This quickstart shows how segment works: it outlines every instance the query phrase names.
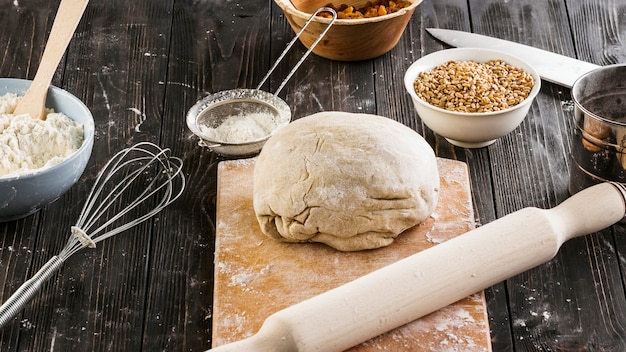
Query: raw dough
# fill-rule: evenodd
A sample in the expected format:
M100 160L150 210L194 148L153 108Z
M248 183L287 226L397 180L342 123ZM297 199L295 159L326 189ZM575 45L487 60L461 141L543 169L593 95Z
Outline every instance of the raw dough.
M323 112L299 119L284 127L266 142L255 165L253 195L254 209L262 232L272 238L290 242L321 242L342 251L351 251L377 248L389 245L403 231L427 219L435 208L438 199L440 183L435 154L426 141L412 129L388 118L373 115L338 112Z

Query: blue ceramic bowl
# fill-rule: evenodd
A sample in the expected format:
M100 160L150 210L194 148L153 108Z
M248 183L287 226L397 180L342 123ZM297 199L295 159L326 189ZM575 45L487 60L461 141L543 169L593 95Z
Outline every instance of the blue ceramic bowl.
M55 201L71 187L81 176L91 155L94 139L94 120L90 111L81 100L64 90L51 86L48 92L46 107L51 108L66 115L72 119L84 125L84 140L82 146L75 152L59 164L25 175L12 177L0 177L0 222L16 220L31 215L43 207ZM14 93L18 95L23 95L31 84L29 80L6 78L0 78L0 96L10 93Z

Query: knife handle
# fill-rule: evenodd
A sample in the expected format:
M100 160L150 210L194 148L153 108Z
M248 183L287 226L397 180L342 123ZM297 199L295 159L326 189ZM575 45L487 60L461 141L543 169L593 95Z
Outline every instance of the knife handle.
M471 231L375 271L346 284L275 313L266 319L258 333L247 339L214 348L212 352L246 351L250 352L273 351L325 352L342 351L395 328L410 322L499 282L543 263L554 257L563 242L571 238L600 230L615 223L624 217L626 210L625 197L626 191L622 185L604 183L583 190L552 209L525 208Z

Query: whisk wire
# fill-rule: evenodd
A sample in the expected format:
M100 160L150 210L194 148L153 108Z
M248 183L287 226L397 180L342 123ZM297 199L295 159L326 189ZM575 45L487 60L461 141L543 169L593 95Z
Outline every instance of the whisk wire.
M142 143L141 143L129 148L118 152L111 158L99 172L93 186L88 198L85 203L79 219L76 223L83 223L85 217L91 214L92 216L99 213L99 211L93 211L91 207L95 204L99 204L99 206L105 206L108 202L99 203L94 200L102 194L103 189L108 183L115 173L113 171L118 170L126 164L132 163L135 160L141 160L142 158L131 159L129 160L124 158L132 151L141 147ZM126 184L125 179L114 185L116 188ZM114 192L110 192L108 198ZM121 166L120 162L125 162ZM111 200L109 199L101 199L104 200Z
M92 224L97 216L102 213L102 208L108 208L117 198L121 192L117 192L117 189L128 185L128 176L124 179L114 184L114 188L110 190L106 197L97 201L99 197L103 194L103 190L117 170L124 166L124 164L128 164L133 161L123 159L133 148L129 148L121 151L114 155L105 165L98 174L88 198L85 202L79 218L77 224L87 230L89 226L83 224ZM119 162L126 161L121 166ZM135 173L143 171L141 170L135 170ZM92 209L95 204L96 209ZM135 148L139 146L138 144Z
M106 212L121 196L126 189L129 188L135 178L136 179L143 170L143 167L142 170L136 170L116 184L113 189L109 190L107 194L101 199L97 197L92 198L88 204L90 216L88 218L79 220L76 225L86 232L89 232L92 237L96 237L98 233L114 222L125 214L126 211L130 211L132 209L127 207L125 212L117 212L106 222L96 230L89 230L93 225L98 223L102 214ZM105 191L103 183L94 194L97 196L103 195ZM105 177L105 182L109 181L109 177ZM113 169L113 173L118 169ZM95 209L92 207L95 205Z
M165 157L169 149L159 150L158 154L145 149L131 148L117 153L103 169L95 183L92 195L85 204L82 214L90 216L80 218L76 225L91 236L94 242L98 242L123 231L151 217L178 197L184 188L184 178L180 178L183 183L178 194L173 193L172 181L181 173L182 160L174 157ZM150 169L158 171L154 175L150 175L150 181L132 201L128 201L120 212L113 209L113 215L96 229L90 229L95 225L101 222L102 215L110 210L134 183ZM121 225L101 235L99 234L134 209L162 191L167 186L157 204L155 204L151 211L126 224ZM112 178L123 170L133 167L120 181L111 182ZM127 156L134 151L139 151L149 155L137 157L127 160ZM109 190L104 187L112 183L113 188ZM137 169L136 164L142 165Z
M153 189L151 192L147 193L147 189L132 202L127 205L123 212L119 212L108 221L99 227L94 233L98 233L122 217L128 212L135 208L160 191L163 187L167 187L163 196L152 210L136 218L131 222L119 226L97 237L92 236L94 241L97 242L112 236L136 225L150 218L172 202L173 192L171 184L167 183L163 183ZM150 184L156 184L158 180L154 179ZM172 174L166 177L171 178ZM178 194L173 196L178 197Z
M79 216L75 226L71 226L71 233L65 246L58 255L53 257L15 292L0 308L0 328L10 321L32 299L42 286L61 266L65 260L84 247L95 247L96 243L128 229L152 217L181 196L185 187L185 179L182 169L183 163L180 158L169 156L170 150L161 148L151 142L142 142L116 153L99 172ZM139 211L140 206L145 211L142 215ZM123 222L128 215L132 220Z

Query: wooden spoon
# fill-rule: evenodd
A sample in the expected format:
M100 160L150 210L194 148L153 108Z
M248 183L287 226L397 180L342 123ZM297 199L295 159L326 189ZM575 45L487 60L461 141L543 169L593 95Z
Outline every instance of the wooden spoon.
M39 67L31 85L17 105L13 115L28 114L35 119L45 119L46 115L45 108L45 103L49 86L60 61L63 56L86 7L88 0L61 0L46 46L43 53Z

